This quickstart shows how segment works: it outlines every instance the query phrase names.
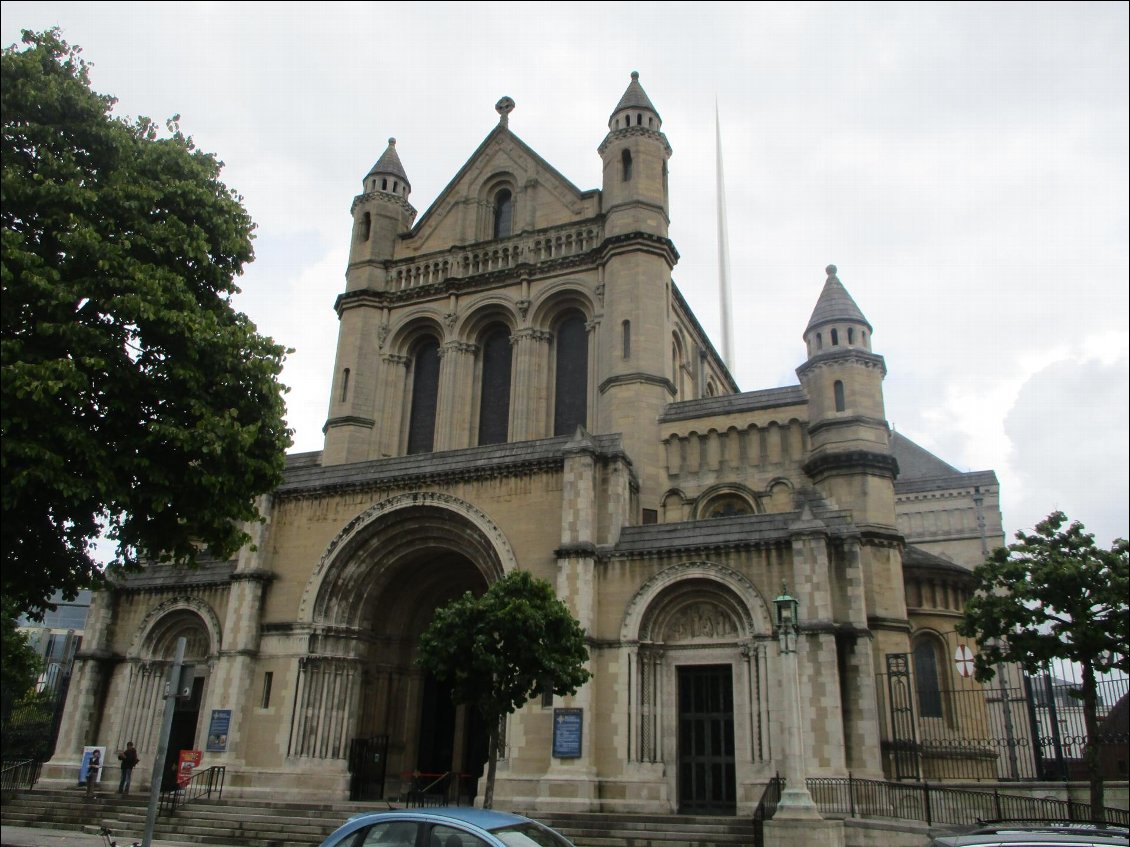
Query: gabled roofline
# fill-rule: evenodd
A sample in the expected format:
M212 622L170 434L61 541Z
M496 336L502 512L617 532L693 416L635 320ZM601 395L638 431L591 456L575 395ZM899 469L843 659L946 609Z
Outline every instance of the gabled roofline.
M409 232L401 235L401 239L410 239L418 236L435 211L469 171L472 166L496 137L502 134L508 135L517 145L524 152L576 194L578 199L583 199L599 193L599 189L581 190L542 157L509 128L500 123L488 134L455 175L440 192L416 222Z

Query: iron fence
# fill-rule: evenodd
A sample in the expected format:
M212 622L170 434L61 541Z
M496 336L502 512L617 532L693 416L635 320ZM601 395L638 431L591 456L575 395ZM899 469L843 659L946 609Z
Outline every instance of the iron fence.
M883 748L888 774L898 780L1027 781L1066 781L1087 779L1084 756L1088 741L1079 683L1068 666L1033 675L1010 673L1003 667L995 680L982 686L965 679L959 687L923 689L909 672L909 663L892 665L888 660L887 673L879 675L877 688L885 713ZM1126 779L1130 749L1126 715L1127 677L1112 677L1098 681L1099 729L1095 739L1101 776L1107 779Z

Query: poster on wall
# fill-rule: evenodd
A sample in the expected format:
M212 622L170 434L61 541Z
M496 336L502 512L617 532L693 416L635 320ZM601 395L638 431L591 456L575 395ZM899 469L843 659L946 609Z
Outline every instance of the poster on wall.
M555 708L554 712L553 735L553 756L559 758L581 758L581 747L583 720L583 710L579 708Z
M95 783L100 783L102 771L105 762L106 746L85 746L81 758L78 785L85 785L88 779L88 772Z
M207 752L225 752L226 750L231 718L231 710L217 710L212 711L209 726L206 748Z
M191 779L194 769L199 766L202 759L202 751L196 750L180 750L179 755L177 778L178 787L182 788L186 786Z

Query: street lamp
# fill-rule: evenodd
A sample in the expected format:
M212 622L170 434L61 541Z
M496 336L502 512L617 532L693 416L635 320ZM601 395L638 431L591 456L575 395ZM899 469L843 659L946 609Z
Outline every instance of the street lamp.
M796 649L796 639L799 603L796 599L788 594L787 585L783 583L781 593L773 601L776 608L778 635L782 654L794 653Z
M803 756L803 744L800 724L802 712L799 691L799 674L797 664L798 613L799 601L788 593L787 585L782 584L781 593L774 600L777 617L777 629L785 683L783 687L789 700L784 717L788 742L785 771L786 787L781 796L775 818L812 820L822 818L807 788Z

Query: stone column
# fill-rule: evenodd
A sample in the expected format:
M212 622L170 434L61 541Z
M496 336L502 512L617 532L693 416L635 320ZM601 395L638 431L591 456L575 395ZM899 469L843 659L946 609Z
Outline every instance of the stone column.
M521 441L544 437L546 433L545 425L547 404L548 349L551 336L548 332L527 328L513 333L511 340L514 352L513 365L514 372L511 402L512 408L510 427L512 441Z
M477 345L458 341L449 341L444 344L440 352L441 361L434 444L434 451L457 449L469 446L474 442L471 428L474 404L474 356L478 349Z
M381 373L379 379L378 395L380 399L378 409L378 420L374 458L392 457L400 455L403 412L407 381L407 372L410 359L404 356L392 353L383 355Z

